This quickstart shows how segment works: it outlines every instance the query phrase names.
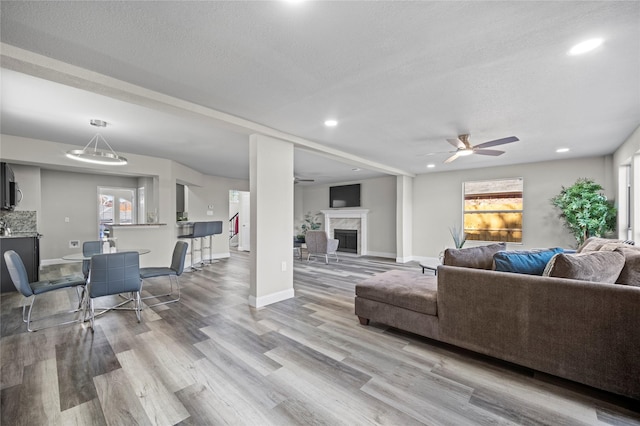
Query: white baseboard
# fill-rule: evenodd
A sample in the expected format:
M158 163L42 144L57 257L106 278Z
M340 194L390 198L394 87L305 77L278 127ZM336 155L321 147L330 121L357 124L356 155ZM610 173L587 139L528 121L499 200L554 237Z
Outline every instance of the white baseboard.
M258 308L266 306L277 302L292 298L295 296L293 288L289 289L263 296L257 298L253 296L249 296L249 305L253 307Z
M416 256L407 256L405 257L396 257L396 263L407 263L416 260L415 257Z
M432 257L418 256L413 256L413 260L419 262L425 261L426 262L438 262L440 258L436 257Z
M396 254L394 253L382 252L368 251L365 256L381 257L385 258L389 258L393 259L396 258Z

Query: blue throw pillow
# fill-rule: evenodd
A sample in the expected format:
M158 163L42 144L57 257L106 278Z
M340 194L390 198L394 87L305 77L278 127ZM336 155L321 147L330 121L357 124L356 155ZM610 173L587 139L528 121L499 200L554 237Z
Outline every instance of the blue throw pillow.
M493 258L496 271L510 272L533 275L542 275L546 266L549 261L555 254L564 252L562 248L554 248L550 249L527 251L502 251L495 254Z

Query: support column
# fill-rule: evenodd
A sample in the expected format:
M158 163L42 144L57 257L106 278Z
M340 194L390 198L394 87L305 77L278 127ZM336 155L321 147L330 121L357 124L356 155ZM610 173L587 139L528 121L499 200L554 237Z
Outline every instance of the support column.
M293 282L293 216L294 212L293 179L293 143L254 133L250 138L250 226L251 230L250 275L250 289L249 304L254 307L260 307L294 297Z
M412 220L413 204L413 178L405 176L397 176L396 203L396 262L401 263L409 262L413 259L412 250L412 232L413 224Z

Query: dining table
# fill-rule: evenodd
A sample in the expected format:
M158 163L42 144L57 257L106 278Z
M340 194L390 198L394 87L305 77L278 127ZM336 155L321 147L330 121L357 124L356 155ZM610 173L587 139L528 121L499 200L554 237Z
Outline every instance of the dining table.
M62 256L63 260L75 261L79 261L90 260L93 255L98 254L103 254L101 253L97 253L89 255L85 255L82 252L78 253L74 253ZM147 254L151 252L151 249L141 248L136 249L134 248L131 249L118 249L117 253L118 252L137 252L141 255Z

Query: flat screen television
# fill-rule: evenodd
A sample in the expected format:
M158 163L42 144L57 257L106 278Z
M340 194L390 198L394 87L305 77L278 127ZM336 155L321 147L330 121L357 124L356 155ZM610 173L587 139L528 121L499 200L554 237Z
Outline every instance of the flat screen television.
M335 186L330 187L330 208L355 207L360 207L360 184L353 184L349 185Z

